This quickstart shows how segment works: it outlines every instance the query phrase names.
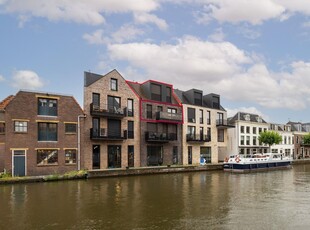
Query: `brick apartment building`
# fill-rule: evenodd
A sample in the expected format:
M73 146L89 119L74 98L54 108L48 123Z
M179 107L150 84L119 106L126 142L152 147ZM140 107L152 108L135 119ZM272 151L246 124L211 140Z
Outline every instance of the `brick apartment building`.
M141 166L181 164L182 162L182 135L182 129L181 125L183 121L182 107L175 94L172 85L166 83L149 80L143 83L131 82L127 81L127 82L131 88L139 98L139 102L140 106L139 110L140 114L140 141L141 145L140 152L140 162Z
M140 139L139 116L139 100L135 93L130 88L123 77L115 69L105 75L101 75L88 72L84 72L84 109L86 116L84 127L83 151L84 157L84 162L83 166L88 169L106 169L117 168L136 167L140 166Z
M20 91L14 96L10 96L0 103L0 171L6 170L14 176L35 175L42 175L58 173L62 173L78 169L79 165L78 140L78 116L83 114L82 109L73 97L64 95L36 92L24 91Z
M203 95L203 91L196 89L192 89L187 91L175 90L175 92L178 96L183 106L184 121L183 126L182 144L183 154L183 160L182 164L187 165L195 164L216 163L224 159L227 154L227 129L234 127L227 124L227 113L220 103L220 96L216 94Z

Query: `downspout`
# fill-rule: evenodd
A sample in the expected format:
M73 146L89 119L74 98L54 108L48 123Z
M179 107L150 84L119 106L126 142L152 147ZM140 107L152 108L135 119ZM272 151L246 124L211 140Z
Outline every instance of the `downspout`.
M82 115L78 115L78 170L81 170L81 139L80 135L81 137L80 124L80 118L86 118L86 115L84 114Z

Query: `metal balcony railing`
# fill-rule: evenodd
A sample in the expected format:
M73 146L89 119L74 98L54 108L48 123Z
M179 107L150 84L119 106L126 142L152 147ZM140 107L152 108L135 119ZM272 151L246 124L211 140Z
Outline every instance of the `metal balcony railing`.
M90 112L92 116L96 116L115 117L123 117L127 116L127 107L121 107L113 105L104 104L100 104L100 106L94 105L91 102L90 107Z

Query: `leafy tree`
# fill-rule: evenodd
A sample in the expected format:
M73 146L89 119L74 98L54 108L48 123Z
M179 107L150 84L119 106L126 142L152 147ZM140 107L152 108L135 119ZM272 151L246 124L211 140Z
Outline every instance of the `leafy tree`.
M310 145L310 133L306 134L303 138L303 143L306 145Z
M263 143L268 145L269 147L269 148L274 144L278 144L282 141L282 137L279 133L272 131L263 131L265 132L261 132L259 138L258 136L259 141Z

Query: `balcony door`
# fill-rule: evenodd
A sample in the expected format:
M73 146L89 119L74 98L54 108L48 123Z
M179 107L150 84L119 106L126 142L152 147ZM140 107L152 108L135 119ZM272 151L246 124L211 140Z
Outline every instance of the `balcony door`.
M119 120L109 119L108 122L108 136L111 137L121 137L121 120Z
M121 146L119 145L109 145L108 148L108 167L111 168L121 168Z

